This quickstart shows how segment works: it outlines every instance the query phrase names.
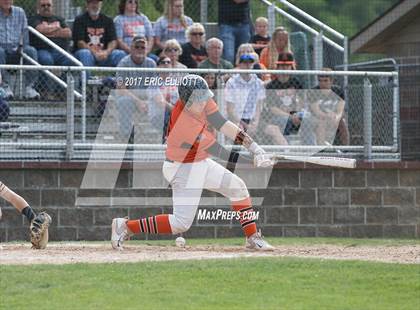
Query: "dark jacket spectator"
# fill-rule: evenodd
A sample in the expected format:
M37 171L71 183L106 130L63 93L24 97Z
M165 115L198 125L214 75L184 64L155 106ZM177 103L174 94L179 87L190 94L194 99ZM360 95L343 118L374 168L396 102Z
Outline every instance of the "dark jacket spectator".
M37 5L38 14L32 16L29 20L29 25L37 30L56 44L65 50L68 50L69 46L69 42L72 36L71 30L67 25L63 18L55 15L53 15L53 4L52 0L38 0ZM67 65L70 63L68 59L49 45L37 37L36 35L30 34L30 39L31 45L35 47L38 51L38 59L41 64L46 65Z
M311 105L311 109L315 117L319 120L316 128L318 144L325 145L325 141L332 144L332 143L337 133L342 145L350 145L350 136L348 126L345 117L345 98L343 89L339 86L333 84L333 77L328 75L319 75L318 80L319 84L312 89L316 90L311 92L312 101L314 101ZM333 71L329 68L323 68L322 71Z
M232 63L235 61L235 52L239 45L250 42L252 28L250 18L250 0L218 0L219 8L218 18L219 30L219 38L224 42L223 58Z
M310 118L310 113L306 110L303 99L298 90L303 89L302 85L298 78L285 74L274 75L275 79L266 85L267 95L266 109L264 118L268 124L264 127L264 133L271 137L274 143L279 145L288 144L288 139L293 132L300 132L302 144L315 145L315 137L313 133L313 127ZM293 70L294 64L294 58L292 53L283 53L278 56L276 64L276 70Z
M183 44L182 47L183 52L179 59L179 61L185 65L189 68L197 68L200 63L207 59L207 53L204 45L205 41L205 30L202 24L198 23L195 23L187 29L186 34L188 42Z
M87 11L84 13L76 17L73 27L73 39L76 50L75 55L85 66L116 66L119 62L126 54L124 51L116 49L118 44L113 20L109 17L101 13L102 1L100 0L87 0Z
M69 41L72 35L71 30L67 25L62 17L53 15L53 4L52 0L38 0L37 5L38 14L33 16L29 20L29 25L34 28L53 42L65 50L68 50L69 46ZM39 38L35 35L31 33L30 38L31 45L37 49L39 63L43 65L59 65L68 66L73 64L71 60L60 52ZM38 88L40 92L44 91L43 96L45 99L52 95L53 85L57 90L59 86L55 83L49 83L48 78L46 74L41 73L39 84Z

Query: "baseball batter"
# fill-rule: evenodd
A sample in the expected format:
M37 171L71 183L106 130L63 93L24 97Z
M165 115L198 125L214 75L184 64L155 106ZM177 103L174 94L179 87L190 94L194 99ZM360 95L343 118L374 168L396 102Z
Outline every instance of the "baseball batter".
M45 248L48 242L48 228L52 221L51 217L45 212L42 212L37 215L25 200L24 198L17 194L0 181L0 197L4 199L10 203L23 215L27 218L30 224L30 233L31 241L33 248L37 249L41 249ZM1 209L0 211L0 220L1 218Z
M233 210L241 213L240 222L246 238L246 248L265 251L274 249L271 245L267 243L257 231L255 220L246 214L253 211L250 195L243 180L213 160L208 157L212 155L224 158L229 158L229 152L216 142L215 130L218 130L226 136L247 148L255 156L251 160L258 167L267 167L273 164L271 157L246 133L233 123L227 120L220 112L206 81L200 76L191 74L184 77L178 88L179 98L172 112L168 128L166 159L163 165L163 172L165 179L172 185L173 199L173 214L162 214L146 218L131 220L124 218L115 218L112 222L112 231L111 242L114 249L122 250L123 242L132 234L144 233L163 234L177 234L187 231L193 223L203 189L207 189L221 194L230 200ZM230 157L233 160L238 160L239 154Z

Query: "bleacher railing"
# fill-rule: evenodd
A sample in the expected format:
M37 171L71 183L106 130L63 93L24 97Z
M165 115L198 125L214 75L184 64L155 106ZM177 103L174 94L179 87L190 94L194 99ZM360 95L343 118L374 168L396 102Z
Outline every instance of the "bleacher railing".
M45 100L15 103L10 101L11 112L9 121L16 126L0 126L0 159L5 160L36 159L41 160L88 160L93 150L100 150L98 160L113 160L114 153L127 149L126 158L147 161L162 160L165 146L162 142L163 124L155 124L153 116L160 116L159 122L164 119L163 111L157 112L151 102L146 101L146 110L123 110L121 101L122 95L110 85L94 86L102 88L100 98L91 97L93 93L90 88L87 102L85 106L74 96L75 78L83 71L112 76L131 73L153 77L164 73L179 76L189 73L204 74L214 74L218 77L240 73L245 74L278 74L294 76L303 79L310 77L309 81L319 75L327 75L335 78L346 77L348 81L345 100L345 111L350 134L350 145L345 145L335 137L335 130L332 139L314 143L305 141L306 137L298 130L286 137L287 145L276 143L272 136L267 136L265 128L271 120L270 112L266 107L278 104L291 94L271 93L263 102L261 108L262 112L259 126L253 134L261 145L267 150L297 152L328 152L336 155L378 160L399 160L399 134L398 72L324 71L236 70L206 69L119 68L91 67L66 67L48 66L38 67L26 65L0 65L0 70L28 70L32 71L51 70L60 70L66 72L68 85L65 103L49 102ZM121 132L115 126L121 125L121 119L115 120L120 115L129 115L140 114L135 123L135 138L130 140L128 136L118 136ZM295 94L306 108L318 99L319 94L310 89L315 85L311 85L307 89ZM228 119L226 97L226 90L220 87L215 89L215 98L221 111ZM220 140L224 145L231 146L232 141ZM134 94L144 100L142 91ZM315 119L315 124L320 124L319 120Z

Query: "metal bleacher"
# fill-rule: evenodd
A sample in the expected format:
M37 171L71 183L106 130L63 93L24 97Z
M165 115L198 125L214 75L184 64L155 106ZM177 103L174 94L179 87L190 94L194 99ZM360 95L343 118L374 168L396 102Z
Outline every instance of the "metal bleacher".
M6 141L13 137L13 141L31 141L44 140L65 142L67 131L67 118L66 103L63 101L44 101L10 101L11 109L8 123L20 125L19 127L13 126L4 126L2 130L0 140ZM88 104L86 112L87 121L86 124L86 140L91 141L95 139L101 119L99 110L92 104ZM152 128L149 123L146 115L142 115L139 126L145 134L141 136L140 143L149 143L157 140L159 133ZM82 110L80 102L76 102L74 115L75 137L76 140L81 139L82 131Z

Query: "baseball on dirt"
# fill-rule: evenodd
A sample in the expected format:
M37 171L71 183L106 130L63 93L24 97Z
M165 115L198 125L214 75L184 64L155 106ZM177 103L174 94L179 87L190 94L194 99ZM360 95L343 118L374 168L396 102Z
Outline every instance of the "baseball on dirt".
M181 248L185 247L186 241L183 237L177 237L175 241L175 243L177 247L181 247Z

